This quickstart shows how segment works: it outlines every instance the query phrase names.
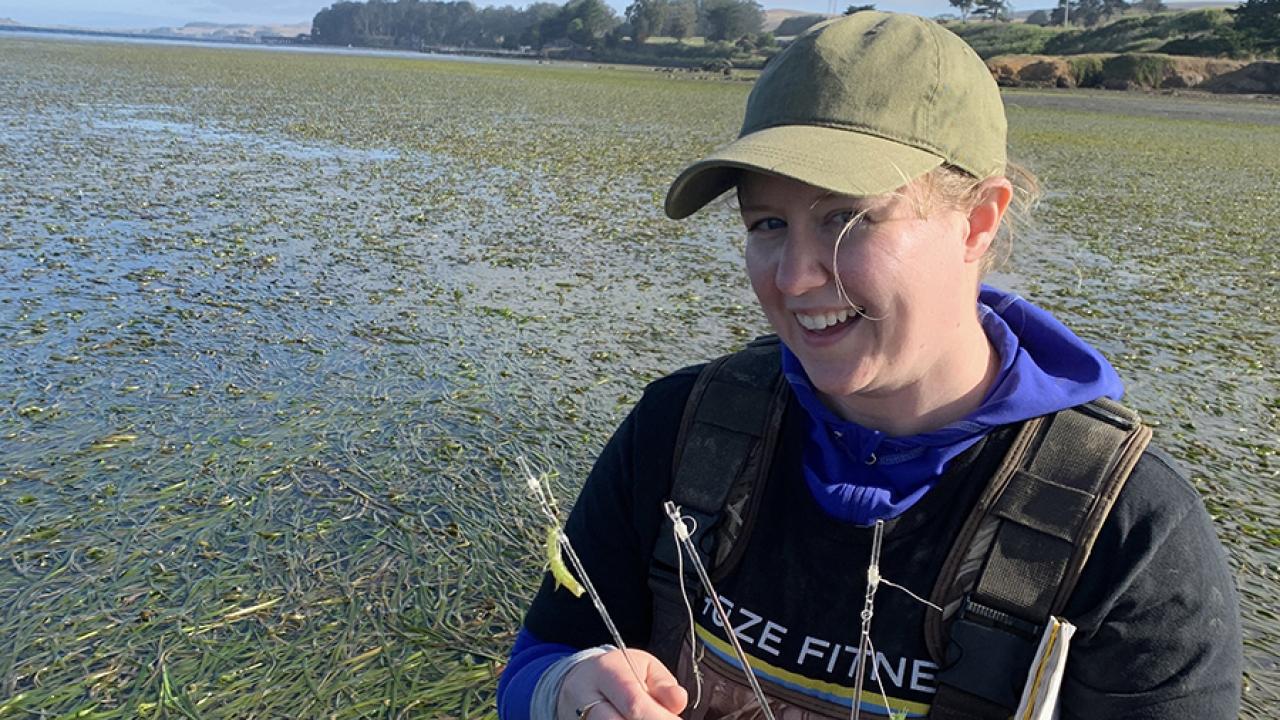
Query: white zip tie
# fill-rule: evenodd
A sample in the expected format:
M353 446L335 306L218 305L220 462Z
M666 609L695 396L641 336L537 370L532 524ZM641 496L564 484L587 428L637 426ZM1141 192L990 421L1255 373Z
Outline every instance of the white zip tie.
M880 558L882 550L884 526L884 520L877 520L874 526L872 546L867 573L867 589L863 609L860 615L862 623L860 632L859 657L859 669L855 681L855 688L851 706L851 720L859 720L860 716L864 679L866 669L865 664L869 657L871 664L872 680L875 684L884 703L885 709L891 719L903 717L902 711L893 709L890 703L878 670L875 648L870 636L871 622L874 612L874 600L878 587L882 584L898 589L917 601L941 613L942 610L939 606L925 599L903 586L889 580L882 575L880 569Z
M664 510L673 523L673 532L680 546L685 550L725 629L728 638L766 720L775 720L767 699L734 632L729 618L690 538L690 531L679 512L679 507L669 500L664 503Z
M680 592L687 611L689 630L690 663L695 682L695 697L691 707L695 710L699 707L702 695L703 679L697 656L698 643L696 637L694 614L684 578L684 561L682 552L677 551L677 575ZM688 529L683 517L679 523L673 522L673 531L678 539L688 537L692 532L696 532L696 520L688 520L693 526L693 530Z
M854 692L851 703L851 720L859 720L861 716L861 702L863 691L865 671L865 664L869 654L871 658L873 677L879 685L878 670L875 664L874 650L871 644L870 636L871 624L874 613L874 598L880 582L879 561L881 552L884 526L883 520L875 520L872 544L867 573L867 583L863 609L860 614L859 669L855 678Z
M580 559L563 530L558 530L558 536L560 544L592 601L594 606L610 634L616 646L621 650L631 672L642 691L648 687L641 677L632 659L627 651L627 647L604 604L602 599L596 590Z
M647 687L627 650L626 646L601 597L595 588L584 566L560 524L554 497L548 485L549 481L545 474L535 475L523 456L518 456L516 460L517 465L526 476L526 483L537 501L542 512L556 529L558 549L568 558L579 580L588 594L597 612L618 649L622 651L625 660L633 676L643 691Z
M891 720L899 720L905 716L905 710L896 709L892 708L879 673L878 666L875 659L877 652L872 642L868 639L868 646L871 654L872 662L872 678L875 683L883 701L886 712Z

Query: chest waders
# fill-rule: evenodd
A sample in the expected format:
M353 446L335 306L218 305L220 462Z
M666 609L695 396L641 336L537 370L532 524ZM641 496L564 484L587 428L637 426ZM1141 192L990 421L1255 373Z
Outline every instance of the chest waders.
M940 668L929 717L935 720L1005 720L1015 711L1041 634L1049 619L1061 613L1074 588L1098 534L1123 485L1150 441L1151 432L1130 409L1104 399L1023 422L952 544L929 599L944 612L927 614L923 631L931 658ZM714 581L729 575L745 551L770 469L790 391L781 371L779 339L766 335L739 352L714 360L701 372L688 399L674 450L672 500L697 522L693 539ZM678 551L668 520L659 534L650 566L649 586L653 595L653 624L648 650L674 670L688 665L689 622L676 573ZM769 694L807 704L780 688L768 688ZM686 563L686 587L703 591ZM805 717L827 715L815 706Z

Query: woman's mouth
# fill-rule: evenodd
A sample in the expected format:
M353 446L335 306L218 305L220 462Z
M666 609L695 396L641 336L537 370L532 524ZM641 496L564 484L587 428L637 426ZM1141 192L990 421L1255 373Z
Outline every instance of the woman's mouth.
M806 331L806 335L824 337L836 334L852 326L858 320L859 315L851 309L846 308L841 310L818 313L807 313L797 312L793 313L798 323Z

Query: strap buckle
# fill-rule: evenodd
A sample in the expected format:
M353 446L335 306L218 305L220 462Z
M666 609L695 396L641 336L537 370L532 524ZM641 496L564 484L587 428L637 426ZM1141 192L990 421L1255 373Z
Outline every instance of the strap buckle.
M950 627L945 666L937 673L937 681L1007 708L1011 713L1018 705L1026 678L1038 647L1042 627L977 602L967 593Z

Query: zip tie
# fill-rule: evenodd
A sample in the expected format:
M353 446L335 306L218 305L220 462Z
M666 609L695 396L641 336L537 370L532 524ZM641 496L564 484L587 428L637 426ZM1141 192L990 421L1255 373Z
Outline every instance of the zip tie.
M616 645L622 652L629 668L633 676L642 690L647 689L646 685L627 650L627 647L603 602L602 598L596 590L581 561L565 533L561 530L559 536L561 545L574 568L580 580L591 598L592 602Z
M877 663L875 658L877 653L873 643L869 640L868 642L872 660L872 677L879 691L890 720L904 720L905 716L905 710L892 708L880 677Z
M728 638L766 720L775 720L767 699L734 632L729 618L691 540L689 530L679 513L679 507L669 500L662 507L673 524L673 531L681 547L686 552L724 627Z
M874 527L872 544L867 573L867 583L863 609L860 613L859 670L856 675L851 707L851 720L859 720L861 716L861 705L864 683L866 657L870 651L873 672L878 680L878 673L875 663L874 649L871 644L870 636L871 624L874 613L874 598L880 582L879 561L881 552L884 527L884 520L876 520Z
M554 495L551 493L546 475L535 475L523 456L518 456L516 460L517 465L526 476L526 484L537 501L542 512L556 529L559 550L567 556L579 580L587 592L597 612L614 642L615 646L622 651L625 660L633 676L642 690L647 687L627 650L626 646L601 597L595 588L583 564L572 545L567 535L560 526Z
M880 568L880 557L882 552L884 525L884 520L876 520L874 527L872 545L867 572L867 586L863 610L860 614L861 622L859 649L859 670L855 679L855 688L851 708L851 719L859 720L866 668L865 664L869 657L871 664L872 680L880 694L889 717L893 720L899 720L905 716L905 710L892 708L879 673L876 657L876 651L870 635L871 623L874 613L874 601L877 590L881 584L896 588L921 603L940 612L941 608L901 585L893 582L882 575Z
M696 638L694 613L685 582L683 553L677 551L677 576L681 596L687 611L689 632L690 662L695 682L695 696L691 709L697 709L700 705L703 683L701 669L698 664L697 651L698 646ZM687 519L682 518L677 522L673 522L673 531L678 541L682 541L690 538L692 532L696 532L697 524L695 519ZM692 524L694 529L690 530L687 523Z

